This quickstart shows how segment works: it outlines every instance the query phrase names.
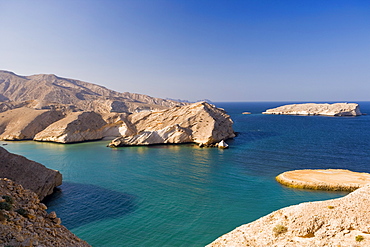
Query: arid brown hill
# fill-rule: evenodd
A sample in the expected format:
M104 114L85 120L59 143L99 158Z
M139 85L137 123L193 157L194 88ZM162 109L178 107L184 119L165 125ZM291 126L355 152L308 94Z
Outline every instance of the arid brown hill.
M121 93L110 90L102 86L77 80L64 78L51 74L43 74L28 76L21 76L17 75L12 72L0 70L0 102L4 102L0 106L0 111L19 107L33 103L33 108L46 109L54 108L61 104L65 107L71 107L76 110L89 111L94 111L99 113L114 112L137 112L143 110L157 110L164 109L178 105L183 105L187 103L151 97L146 95L125 92Z

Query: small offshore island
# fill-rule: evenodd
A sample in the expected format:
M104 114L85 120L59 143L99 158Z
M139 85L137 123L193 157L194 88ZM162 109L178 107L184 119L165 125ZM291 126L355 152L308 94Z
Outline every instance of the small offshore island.
M358 104L354 103L342 103L326 104L307 103L303 104L294 104L286 105L271 109L266 110L263 114L273 114L294 115L313 115L336 116L358 116L362 115Z

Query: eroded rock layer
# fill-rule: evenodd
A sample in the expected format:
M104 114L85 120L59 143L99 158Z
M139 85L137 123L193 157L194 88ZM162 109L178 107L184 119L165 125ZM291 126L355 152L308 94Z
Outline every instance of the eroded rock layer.
M180 107L176 107L166 110L161 111L136 113L129 116L126 125L129 134L123 136L115 139L109 145L113 147L131 145L146 145L168 143L186 143L191 142L206 145L216 144L222 140L235 137L232 127L233 122L227 114L223 110L216 107L205 102L199 102L189 105Z
M354 103L345 103L323 104L308 103L306 104L296 104L286 105L271 109L266 110L263 114L273 114L296 115L316 115L337 116L357 116L361 115L360 109L358 104Z
M55 212L48 213L45 211L46 207L43 203L40 203L38 196L30 190L26 190L20 185L8 179L0 179L0 246L49 246L68 247L72 246L77 247L84 247L91 246L76 236L63 226L60 221Z
M215 240L207 247L234 246L254 246L258 247L269 246L299 247L326 246L370 246L370 184L359 189L342 198L324 201L303 203L278 210L253 222L239 227Z
M54 188L62 184L62 175L58 171L47 168L43 165L34 161L29 160L22 156L10 153L6 150L0 146L0 178L7 178L12 180L20 184L25 188L30 190L34 192L38 195L41 201L44 197L53 193Z

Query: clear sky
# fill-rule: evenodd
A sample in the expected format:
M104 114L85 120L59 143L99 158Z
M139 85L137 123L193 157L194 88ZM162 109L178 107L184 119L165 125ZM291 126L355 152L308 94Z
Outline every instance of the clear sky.
M370 101L370 1L348 0L147 0L0 0L0 69L12 71L21 75L28 75L44 73L95 83L120 92L134 92L159 97L192 100L208 99L216 101Z

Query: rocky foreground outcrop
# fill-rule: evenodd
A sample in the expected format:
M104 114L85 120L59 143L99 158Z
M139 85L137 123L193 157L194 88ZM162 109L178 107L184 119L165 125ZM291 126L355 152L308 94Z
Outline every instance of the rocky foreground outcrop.
M128 120L126 124L127 134L113 140L108 146L112 147L134 145L145 145L169 143L187 143L191 142L207 146L215 144L222 140L235 137L232 127L233 122L227 114L223 110L205 102L199 102L190 105L179 107L175 107L167 110L151 112L136 113L128 116Z
M61 221L54 211L48 214L45 210L47 207L42 203L40 203L38 196L30 190L26 190L20 185L8 179L0 179L0 246L33 246L46 247L50 246L61 247L86 247L90 245L73 234L61 224Z
M60 172L55 170L48 169L43 165L34 161L29 160L22 156L10 153L6 150L0 146L0 155L1 159L0 164L0 178L7 178L12 180L20 184L25 188L30 190L37 194L40 200L49 195L53 193L54 188L62 184L62 176Z
M273 114L296 115L315 115L336 116L357 116L362 115L360 109L359 105L355 103L343 103L325 104L307 103L305 104L294 104L286 105L271 109L266 110L263 114Z
M251 223L243 225L228 233L220 237L207 246L209 247L232 246L236 247L241 246L278 246L285 247L340 246L344 247L357 246L370 246L370 184L359 189L342 198L324 201L303 203L278 210Z

